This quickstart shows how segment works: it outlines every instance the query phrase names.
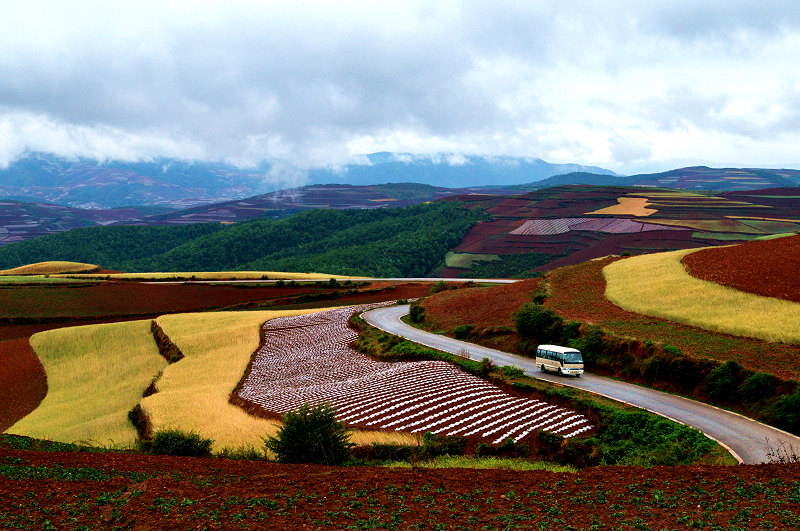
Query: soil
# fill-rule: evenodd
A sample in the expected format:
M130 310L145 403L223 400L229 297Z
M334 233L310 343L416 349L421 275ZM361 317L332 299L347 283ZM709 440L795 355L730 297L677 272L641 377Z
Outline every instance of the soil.
M711 528L730 529L788 529L800 526L800 464L723 467L698 466L645 469L633 467L601 467L566 473L460 469L389 469L364 466L344 467L275 464L270 462L110 453L58 452L32 451L0 447L0 526L51 529L195 529L199 528L434 529L562 529L566 528L639 529Z
M0 342L0 433L12 426L15 422L31 412L41 403L47 392L47 381L44 369L34 351L31 347L27 338Z
M683 258L683 263L692 276L731 287L741 291L769 297L779 298L800 303L800 285L797 278L800 267L800 235L773 239L726 247L707 249L690 254Z

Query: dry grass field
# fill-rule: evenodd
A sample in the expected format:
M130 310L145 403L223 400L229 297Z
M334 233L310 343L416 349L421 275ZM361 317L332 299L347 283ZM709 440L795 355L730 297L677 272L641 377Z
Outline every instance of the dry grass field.
M649 216L659 211L650 207L650 199L643 197L618 197L619 204L585 213L585 215L603 214L609 215L634 216Z
M0 270L0 275L47 275L73 273L84 273L99 270L99 266L91 264L62 261L49 261L45 262L36 263L5 270Z
M143 391L167 363L159 353L150 330L150 321L129 322L72 327L43 332L33 335L30 342L46 370L49 390L39 407L8 429L10 433L63 442L88 441L96 445L128 447L134 444L137 434L127 417L128 411L140 401Z
M603 271L607 284L606 295L610 301L628 311L667 319L705 329L734 335L785 343L800 344L800 303L745 293L725 286L691 277L681 262L681 258L695 250L681 250L672 252L638 256L615 262L605 267Z

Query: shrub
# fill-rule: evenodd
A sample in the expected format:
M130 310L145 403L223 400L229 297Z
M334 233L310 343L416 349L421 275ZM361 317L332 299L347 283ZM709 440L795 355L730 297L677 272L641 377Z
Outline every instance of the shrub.
M601 328L597 326L585 326L582 336L568 343L570 347L578 349L582 354L586 363L591 364L596 362L603 357L605 343L604 338L605 334Z
M770 414L776 426L792 433L796 434L800 434L800 389L798 389L792 394L787 394L779 397L771 409Z
M737 362L730 360L710 371L703 384L704 389L709 395L713 399L720 402L730 401L734 401L736 398L740 381L744 370Z
M444 291L457 288L454 284L443 280L440 280L433 283L430 290L431 295Z
M501 367L503 371L506 376L512 378L522 378L525 374L523 370L517 367L513 366L507 366L509 365Z
M463 437L453 436L447 436L437 435L429 431L424 434L422 441L424 457L434 457L442 455L462 455L466 446L467 439Z
M492 370L494 366L492 361L487 357L485 357L480 361L478 370L476 375L484 379L488 377Z
M152 440L149 444L149 452L156 455L168 455L202 457L210 455L210 452L213 441L209 438L202 438L199 434L192 432L188 433L177 429L160 430L153 436Z
M777 379L772 375L764 373L753 373L745 380L739 388L739 393L746 401L755 402L770 397L774 394L777 383Z
M576 340L580 335L580 322L574 321L570 321L563 325L561 336L561 344L568 345L571 343L569 342Z
M462 340L467 338L474 328L472 325L459 325L453 329L453 334L456 339Z
M535 338L540 342L544 342L560 339L563 319L551 310L544 308L542 305L534 303L525 303L514 315L516 329L518 334L522 337L531 339Z
M415 303L410 305L409 315L412 322L417 323L421 323L425 318L425 308L421 305Z
M306 403L299 407L297 411L286 412L283 419L284 423L275 436L265 440L265 447L275 453L278 461L284 463L314 463L332 465L338 465L350 458L353 445L349 440L349 430L335 419L335 408L326 403L312 407Z

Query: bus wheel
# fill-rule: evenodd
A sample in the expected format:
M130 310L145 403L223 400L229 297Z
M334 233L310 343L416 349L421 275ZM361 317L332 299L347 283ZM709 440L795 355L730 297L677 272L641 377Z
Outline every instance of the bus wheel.
M544 364L540 364L539 368L540 370L540 372L546 372Z
M563 373L560 367L558 369L558 374L559 376L563 376Z

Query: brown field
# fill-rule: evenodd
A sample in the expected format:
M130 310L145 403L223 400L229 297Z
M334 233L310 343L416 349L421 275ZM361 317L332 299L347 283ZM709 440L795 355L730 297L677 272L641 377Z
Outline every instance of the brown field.
M0 433L12 426L15 422L31 412L40 404L47 392L47 379L41 363L31 347L27 338L0 342Z
M746 244L702 250L686 256L681 260L692 276L732 287L738 290L765 296L800 302L800 282L797 275L800 270L800 236L790 236L783 238L750 242Z
M722 467L701 466L646 469L634 467L597 467L570 473L459 469L392 469L369 467L340 468L310 465L285 465L255 461L235 461L218 458L187 458L116 453L46 452L15 449L0 446L0 462L5 463L0 479L0 528L81 529L85 526L128 529L267 529L374 529L511 529L619 529L682 529L689 528L738 529L796 529L800 524L799 464Z

